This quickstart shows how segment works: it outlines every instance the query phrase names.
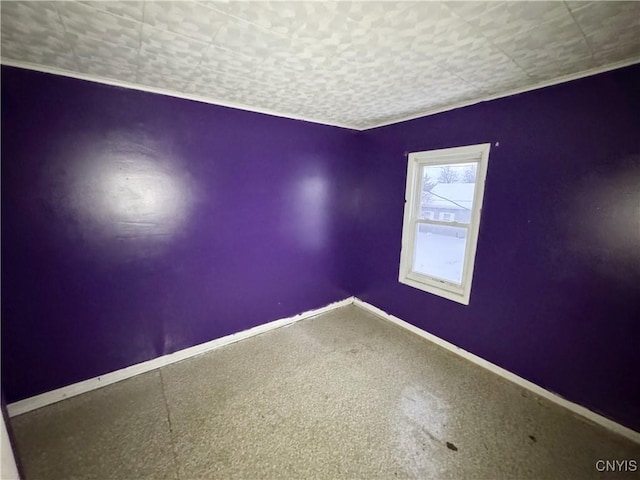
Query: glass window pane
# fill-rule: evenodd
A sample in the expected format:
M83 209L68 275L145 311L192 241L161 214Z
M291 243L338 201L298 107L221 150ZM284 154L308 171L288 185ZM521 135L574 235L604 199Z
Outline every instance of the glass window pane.
M451 282L460 285L462 281L462 276L466 245L467 229L463 227L452 227L440 225L419 224L416 228L416 236L413 267L412 271Z
M472 163L432 165L422 167L422 185L419 216L423 219L429 219L448 222L470 223L476 182L477 162Z

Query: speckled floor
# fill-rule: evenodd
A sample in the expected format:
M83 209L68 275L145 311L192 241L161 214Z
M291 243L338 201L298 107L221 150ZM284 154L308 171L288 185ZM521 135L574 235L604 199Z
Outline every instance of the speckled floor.
M636 473L599 473L594 466L599 459L640 459L640 446L586 421L422 339L352 305L205 354L11 419L27 480L86 479L201 479L314 478L535 479L638 478Z

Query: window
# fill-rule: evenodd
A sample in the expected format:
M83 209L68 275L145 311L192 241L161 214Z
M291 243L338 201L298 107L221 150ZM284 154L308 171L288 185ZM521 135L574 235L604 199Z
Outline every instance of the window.
M482 144L439 150L409 153L408 164L399 281L404 284L468 305L470 294L490 144Z

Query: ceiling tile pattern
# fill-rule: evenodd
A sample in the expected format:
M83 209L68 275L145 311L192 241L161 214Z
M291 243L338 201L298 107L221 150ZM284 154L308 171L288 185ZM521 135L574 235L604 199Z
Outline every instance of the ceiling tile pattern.
M301 1L141 1L1 1L1 54L4 61L16 61L161 89L223 103L321 122L361 129L503 93L615 63L640 61L640 1L401 2Z

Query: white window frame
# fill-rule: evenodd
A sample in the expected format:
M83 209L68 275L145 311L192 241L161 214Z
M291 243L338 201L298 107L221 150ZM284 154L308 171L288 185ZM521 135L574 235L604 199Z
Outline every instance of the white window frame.
M399 282L430 293L467 305L469 304L484 192L490 148L490 143L410 153L408 158L402 238L402 245L399 274ZM422 183L421 167L472 162L478 162L473 204L470 223L463 223L420 218ZM442 225L452 227L461 227L467 229L467 238L462 275L462 281L460 285L420 273L412 270L415 248L415 234L418 224Z

